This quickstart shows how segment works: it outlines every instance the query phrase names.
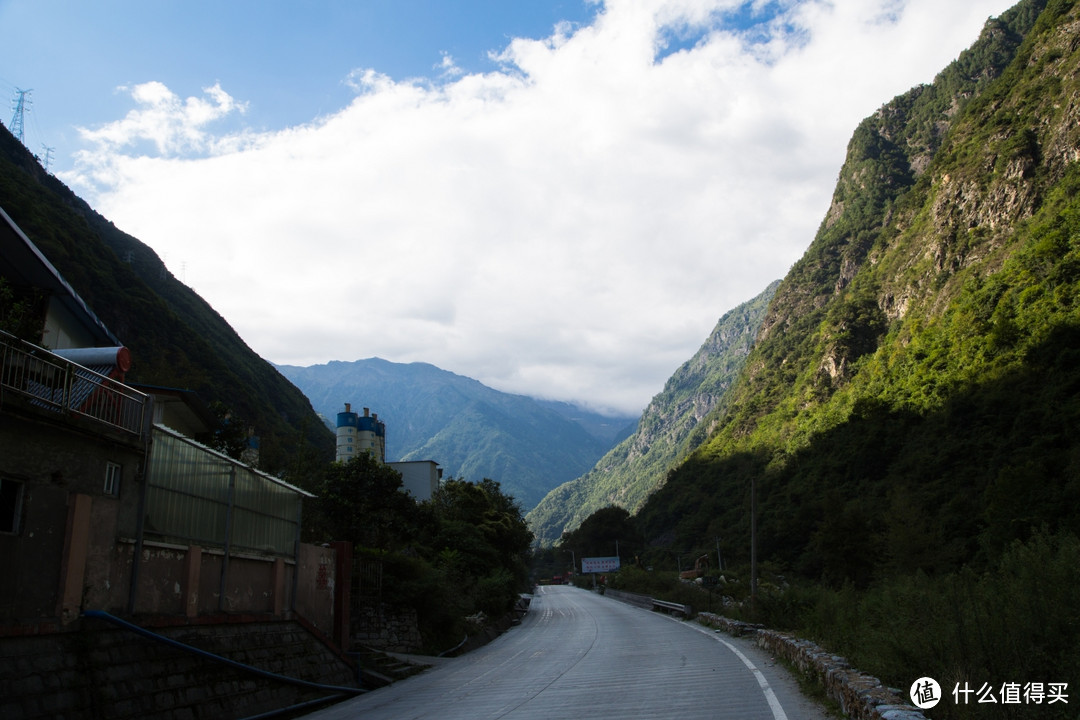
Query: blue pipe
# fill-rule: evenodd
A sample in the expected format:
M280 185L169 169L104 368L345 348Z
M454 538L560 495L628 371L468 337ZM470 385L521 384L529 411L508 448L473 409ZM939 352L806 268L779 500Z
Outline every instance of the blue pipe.
M438 657L443 657L460 649L470 639L467 633L462 641L454 647L439 653Z
M150 639L181 650L231 667L249 672L265 678L297 686L353 695L357 695L366 692L364 689L321 684L289 677L267 671L214 654L158 634L103 611L95 610L82 611L82 617L101 619Z
M291 715L299 711L303 711L345 698L346 696L342 694L337 694L326 697L304 702L283 708L280 708L256 715L240 719L243 720L267 720L284 714Z

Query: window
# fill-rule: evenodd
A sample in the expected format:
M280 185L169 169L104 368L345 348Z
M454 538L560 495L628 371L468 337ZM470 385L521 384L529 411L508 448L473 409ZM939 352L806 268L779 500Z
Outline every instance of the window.
M23 483L0 477L0 533L8 533L13 534L18 533L22 499Z
M118 496L122 470L122 466L112 462L107 462L105 470L104 489L103 491L105 495Z

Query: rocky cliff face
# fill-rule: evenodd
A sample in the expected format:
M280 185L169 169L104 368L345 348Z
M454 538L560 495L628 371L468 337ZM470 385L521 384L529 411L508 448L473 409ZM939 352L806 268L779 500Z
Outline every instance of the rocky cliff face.
M1080 283L1080 9L1073 2L1025 1L988 24L977 43L929 85L897 97L855 129L830 207L813 242L779 287L714 435L676 469L638 514L647 535L694 548L719 535L732 538L732 554L746 548L748 487L756 481L766 555L811 577L860 583L891 572L923 567L951 568L994 557L1007 543L1027 538L1033 527L1076 528L1075 512L1063 510L1060 498L1076 495L1076 453L1068 423L1080 410L1075 403L1078 307Z
M1033 213L1041 193L1030 181L1039 175L1040 144L1068 148L1069 136L1032 142L1028 132L1002 128L994 139L975 141L984 156L958 164L944 160L967 146L970 129L991 121L972 118L983 107L1007 117L1018 109L995 95L1008 85L1001 75L1016 72L1014 60L1046 2L1034 0L988 22L978 41L930 85L918 87L890 101L856 128L830 205L812 245L779 286L724 318L697 355L680 368L643 414L636 433L605 456L590 473L551 492L527 518L538 537L550 542L600 508L612 503L636 512L689 454L715 432L708 454L722 454L725 442L750 442L766 417L772 433L780 419L819 406L856 378L865 362L913 311L925 321L943 311L960 286L954 278L963 268L990 260L1011 227ZM1032 44L1027 65L1036 67L1040 87L1062 71L1060 51L1035 49ZM1067 24L1047 46L1071 44ZM1034 115L1047 118L1056 100L1045 99ZM674 538L669 526L659 533ZM1057 125L1064 132L1069 120Z
M767 306L779 283L773 283L757 297L724 315L696 354L676 371L645 409L634 433L606 454L586 475L560 486L548 494L526 518L541 543L555 542L566 531L573 530L590 514L608 505L617 505L632 512L640 506L652 491L663 483L668 471L708 436L725 396L741 369L752 347Z
M988 261L1017 223L1031 217L1046 185L1058 180L1077 145L1075 99L1063 99L1057 90L1066 48L1073 46L1075 29L1068 22L1054 29L1041 43L1020 46L1046 2L1023 2L1000 18L989 20L978 41L930 85L917 87L883 106L856 128L828 211L810 248L782 283L762 324L760 340L770 360L781 360L762 381L773 382L778 374L791 380L808 359L829 387L850 378L855 361L874 350L895 321L904 319L915 303L925 318L935 316L955 296L956 286L948 281L961 269ZM1021 72L1036 90L1010 99L1004 91ZM763 358L749 367L751 382L771 364ZM1019 114L1036 119L1030 128L1016 121ZM1022 71L1012 60L1023 51Z

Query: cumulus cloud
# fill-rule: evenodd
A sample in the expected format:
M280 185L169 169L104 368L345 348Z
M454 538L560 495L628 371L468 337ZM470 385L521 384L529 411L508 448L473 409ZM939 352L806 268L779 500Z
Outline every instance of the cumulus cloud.
M160 156L189 152L204 152L212 145L213 139L205 130L206 126L235 111L243 113L247 105L237 102L217 84L203 90L205 97L190 97L183 100L160 82L148 82L131 87L120 87L118 91L127 91L138 106L121 120L107 124L97 130L80 129L81 139L97 146L95 160L100 159L100 153L121 151L138 141L145 140L152 142Z
M88 146L68 180L88 189L99 211L167 257L259 354L274 362L301 365L376 356L399 362L427 361L503 390L637 413L704 340L719 316L782 276L807 247L826 210L847 141L858 122L896 94L927 81L976 38L984 20L1008 7L1000 1L856 0L739 3L732 0L607 0L587 27L557 26L549 38L518 38L492 51L498 70L466 74L449 55L441 56L434 79L393 79L370 67L342 71L356 95L346 108L305 125L270 132L214 133L215 124L246 109L217 84L184 101L159 82L129 88L136 106L123 120L83 133Z

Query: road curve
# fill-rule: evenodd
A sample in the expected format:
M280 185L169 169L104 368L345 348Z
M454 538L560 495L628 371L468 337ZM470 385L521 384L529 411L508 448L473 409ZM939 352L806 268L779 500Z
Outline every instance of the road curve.
M793 679L752 644L708 631L695 623L684 623L570 586L540 587L523 622L484 647L439 665L420 675L306 716L316 720L416 720L424 718L443 720L525 720L582 718L647 719L824 720L824 711L801 695Z

